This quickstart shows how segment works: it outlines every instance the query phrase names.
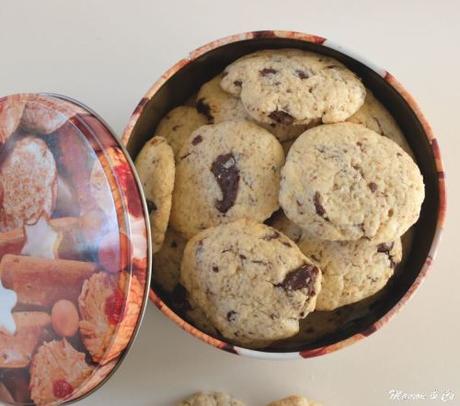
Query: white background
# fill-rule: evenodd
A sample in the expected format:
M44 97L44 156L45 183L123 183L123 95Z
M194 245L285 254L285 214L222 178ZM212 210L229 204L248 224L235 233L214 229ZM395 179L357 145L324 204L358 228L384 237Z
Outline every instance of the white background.
M460 1L373 1L239 0L227 1L67 0L0 0L0 95L21 92L57 92L80 100L99 112L120 135L135 105L154 81L168 68L191 50L214 39L234 33L258 29L283 29L315 33L342 43L392 72L416 97L439 137L448 176L449 205L447 227L433 269L415 297L391 323L367 339L333 354L310 360L277 362L246 359L215 350L189 336L149 305L139 338L125 362L108 384L80 404L85 405L143 405L166 406L197 390L225 390L255 406L292 393L301 393L322 401L327 406L413 404L421 405L444 404L440 401L397 402L389 400L388 391L394 388L410 393L428 393L436 389L455 391L457 400L445 404L460 405L460 251L458 247L460 223L458 211L460 196L458 189L460 164L459 149Z

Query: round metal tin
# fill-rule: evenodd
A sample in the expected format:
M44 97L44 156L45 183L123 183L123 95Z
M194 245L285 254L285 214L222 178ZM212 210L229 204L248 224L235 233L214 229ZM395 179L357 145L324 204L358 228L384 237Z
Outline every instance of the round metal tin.
M148 139L155 133L155 129L162 117L171 109L187 102L200 87L220 72L229 64L243 55L262 49L285 48L296 48L315 52L336 58L361 77L364 83L385 106L395 118L405 135L423 175L427 191L420 218L414 228L413 249L407 253L403 269L377 297L333 312L315 312L326 326L336 319L340 320L340 326L332 328L314 339L300 334L297 341L287 341L276 346L255 350L234 345L221 336L208 334L191 323L175 302L153 284L150 293L150 300L169 318L187 332L210 345L235 354L265 359L290 359L316 357L335 351L364 338L378 330L389 321L410 298L424 279L432 263L443 227L446 213L446 195L444 171L438 141L429 124L413 97L390 73L332 41L320 36L289 31L276 31L269 30L242 33L215 40L193 51L165 72L158 81L154 83L136 107L126 128L122 139L131 155L135 157ZM307 323L305 332L315 327Z
M97 115L85 106L62 96L46 94L22 94L0 98L0 401L11 404L32 405L56 405L81 399L104 383L123 359L134 339L146 307L150 280L151 254L148 215L139 181L129 157L109 128Z

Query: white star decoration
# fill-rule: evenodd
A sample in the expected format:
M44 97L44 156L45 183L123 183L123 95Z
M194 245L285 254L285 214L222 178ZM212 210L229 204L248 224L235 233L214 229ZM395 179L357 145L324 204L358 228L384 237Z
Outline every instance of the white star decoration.
M48 222L46 218L42 216L34 225L24 225L25 239L25 243L21 252L22 255L33 256L50 259L56 259L57 255L57 250L62 237L61 233L57 232Z
M15 306L17 302L17 297L16 293L12 290L4 288L0 279L0 304L1 302L0 311L0 330L4 329L12 335L16 333L16 325L13 317L11 311Z

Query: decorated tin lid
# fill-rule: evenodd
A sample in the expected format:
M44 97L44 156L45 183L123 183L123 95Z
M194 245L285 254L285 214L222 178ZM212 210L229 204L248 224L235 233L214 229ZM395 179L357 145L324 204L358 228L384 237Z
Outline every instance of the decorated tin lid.
M150 272L150 252L147 213L139 183L127 154L104 122L86 107L60 96L41 94L25 94L0 98L0 401L12 404L54 405L81 398L103 383L120 362L133 340L141 321L148 295Z

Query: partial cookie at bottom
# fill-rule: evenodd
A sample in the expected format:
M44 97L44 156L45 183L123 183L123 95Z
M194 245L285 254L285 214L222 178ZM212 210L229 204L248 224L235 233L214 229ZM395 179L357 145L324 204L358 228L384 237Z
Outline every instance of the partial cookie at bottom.
M179 403L177 406L245 406L245 404L238 400L234 399L227 394L219 392L212 392L206 393L200 392L193 395L189 398Z
M269 403L267 406L322 406L320 403L306 399L305 397L296 395L294 395L283 399Z

